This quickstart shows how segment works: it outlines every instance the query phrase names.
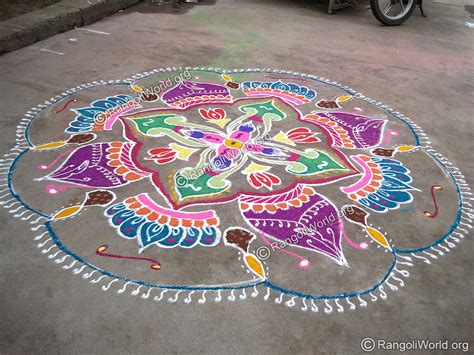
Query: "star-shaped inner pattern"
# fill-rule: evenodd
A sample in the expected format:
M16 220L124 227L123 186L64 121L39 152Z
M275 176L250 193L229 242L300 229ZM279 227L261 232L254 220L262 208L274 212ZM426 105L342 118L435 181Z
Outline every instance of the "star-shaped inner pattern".
M318 127L303 120L299 111L289 103L276 97L270 98L240 98L231 104L207 105L202 104L185 109L154 109L123 116L122 121L126 128L126 137L136 143L137 159L136 164L142 169L156 176L154 181L171 202L178 206L207 202L231 200L242 194L257 194L289 190L298 183L324 184L358 173L343 154L335 148L328 146L326 137ZM299 121L297 128L288 129L288 122ZM174 161L173 168L167 164Z

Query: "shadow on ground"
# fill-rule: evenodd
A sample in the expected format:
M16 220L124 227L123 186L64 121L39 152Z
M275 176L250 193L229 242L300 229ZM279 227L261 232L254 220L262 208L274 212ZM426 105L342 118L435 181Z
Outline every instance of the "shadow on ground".
M150 0L146 0L145 2L137 6L130 8L124 12L128 13L135 12L146 14L154 13L159 14L170 14L181 15L187 13L188 11L196 6L211 6L216 4L217 0L201 0L198 4L190 3L182 3L175 6L170 2L168 3L163 3L153 2Z
M25 14L42 8L59 2L61 0L32 0L28 1L8 0L2 0L0 7L0 21L3 21L7 19Z
M201 0L198 4L190 3L182 3L175 7L171 2L167 3L160 3L154 2L148 0L143 3L135 7L126 10L125 13L136 12L146 14L152 13L161 14L168 14L181 15L186 13L190 10L197 6L211 6L216 4L218 0ZM261 0L263 1L256 1L261 4L268 4L269 6L276 5L289 8L305 8L314 10L319 12L323 12L327 11L328 0ZM257 2L254 0L244 0L240 2L242 6Z

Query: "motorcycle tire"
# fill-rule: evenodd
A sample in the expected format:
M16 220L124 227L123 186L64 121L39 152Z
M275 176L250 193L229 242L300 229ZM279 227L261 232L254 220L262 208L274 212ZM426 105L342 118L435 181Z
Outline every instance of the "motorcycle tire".
M390 26L396 26L400 25L406 21L412 14L416 8L418 1L414 0L411 5L407 12L402 16L396 19L386 16L383 11L380 7L380 4L378 0L370 0L370 4L372 12L378 21L385 25ZM399 1L405 1L401 0Z

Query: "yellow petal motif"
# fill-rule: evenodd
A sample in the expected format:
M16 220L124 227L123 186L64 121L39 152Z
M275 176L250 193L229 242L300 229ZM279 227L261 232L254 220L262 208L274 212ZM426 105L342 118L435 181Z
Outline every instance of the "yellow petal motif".
M65 145L67 143L63 141L56 141L58 142L53 142L44 144L39 146L34 147L34 150L44 150L57 148Z
M396 151L399 152L407 152L411 151L416 148L415 146L407 145L404 145L396 147Z
M214 124L222 128L223 129L227 123L231 121L230 119L223 119L215 120L211 119L211 120L206 121L213 124Z
M353 97L348 95L346 96L341 96L336 99L337 102L343 102L348 100L352 98Z
M228 81L232 81L232 78L230 76L223 74L221 75L224 80Z
M263 280L267 279L266 278L265 272L262 264L259 259L255 256L251 254L246 254L244 259L246 264L250 271L251 271L257 276Z
M77 205L69 207L68 207L60 211L53 216L53 220L57 220L67 218L72 216L76 214L81 210L82 206L83 205Z
M259 171L263 172L267 171L271 169L271 167L258 164L251 162L245 169L241 171L241 173L247 175L253 173L251 172Z
M130 86L134 91L139 92L143 92L143 89L141 87L134 85L130 85Z
M196 149L185 147L175 143L170 143L170 148L178 152L177 157L179 158L178 159L187 161L190 156L195 152L198 150Z
M383 234L376 229L371 227L367 227L366 230L370 237L379 244L384 247L388 249L392 249L391 248L387 240Z
M272 140L286 144L293 146L295 146L295 143L289 139L287 138L286 134L282 131L279 132L279 133L272 138Z

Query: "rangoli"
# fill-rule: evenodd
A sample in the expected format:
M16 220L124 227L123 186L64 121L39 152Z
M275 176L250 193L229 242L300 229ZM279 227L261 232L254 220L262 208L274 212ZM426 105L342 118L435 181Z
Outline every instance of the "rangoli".
M69 90L28 111L18 126L16 147L0 161L1 186L0 203L16 217L32 224L35 243L49 259L105 290L127 293L156 301L199 303L243 300L256 297L308 311L330 313L363 307L404 286L415 262L429 263L450 251L468 232L472 218L471 194L462 173L431 147L428 137L411 119L346 87L323 78L291 72L253 69L225 71L209 68L167 68L144 73L125 80L92 82ZM15 236L21 244L25 236Z

